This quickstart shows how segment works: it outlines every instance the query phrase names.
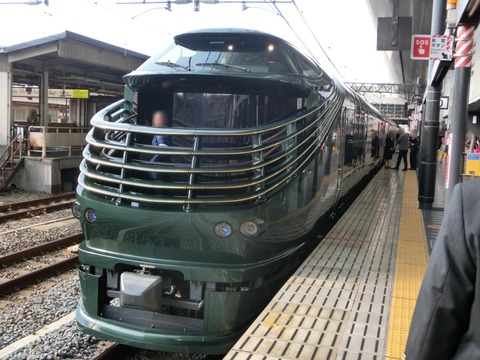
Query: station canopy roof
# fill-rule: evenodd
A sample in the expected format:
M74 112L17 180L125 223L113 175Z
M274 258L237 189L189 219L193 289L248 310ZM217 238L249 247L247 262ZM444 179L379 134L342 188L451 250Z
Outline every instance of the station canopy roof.
M391 66L392 70L399 80L400 83L409 84L416 84L417 77L421 77L421 84L425 86L427 82L428 66L428 61L410 60L410 50L406 51L396 51L392 52L391 61ZM398 15L402 17L412 17L412 34L431 34L431 25L433 0L398 0L399 10ZM370 5L374 18L383 17L392 17L393 13L393 0L369 0Z
M49 88L79 88L88 89L92 92L115 95L121 95L124 83L121 76L137 68L146 60L148 56L106 43L69 31L65 31L61 33L6 47L0 48L0 52L8 55L8 60L13 66L13 83L36 86L40 85L40 77L45 70L49 72Z

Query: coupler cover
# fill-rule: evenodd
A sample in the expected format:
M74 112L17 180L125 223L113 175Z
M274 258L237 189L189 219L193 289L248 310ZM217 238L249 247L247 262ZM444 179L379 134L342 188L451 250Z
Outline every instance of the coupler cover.
M122 272L120 280L120 305L123 307L130 307L144 309L157 312L160 312L162 307L162 294L163 290L162 281L162 277L153 275L139 274L127 272Z

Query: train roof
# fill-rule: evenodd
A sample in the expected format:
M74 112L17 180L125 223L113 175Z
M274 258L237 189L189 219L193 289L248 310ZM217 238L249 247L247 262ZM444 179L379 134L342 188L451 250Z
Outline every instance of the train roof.
M204 29L199 29L190 31L174 36L174 39L185 35L204 34L235 34L244 35L261 36L265 36L275 38L280 40L285 42L285 40L278 37L269 33L263 32L258 30L241 28L208 28Z
M195 81L195 77L202 77L206 82L212 77L228 77L234 79L253 80L261 82L283 83L287 83L298 88L307 88L312 86L312 81L317 87L332 86L332 78L321 68L320 64L307 56L285 40L271 34L255 30L228 28L216 28L191 31L177 35L173 38L175 42L161 52L152 57L138 68L123 78L134 89L160 81L160 79L187 78L191 81Z
M201 83L211 81L211 76L222 77L227 76L231 78L232 86L238 87L242 83L257 82L258 88L271 88L275 83L280 87L302 92L311 86L313 81L319 86L331 86L334 81L335 86L343 88L345 92L354 98L359 102L363 103L370 113L393 125L391 121L386 118L372 105L349 87L326 73L318 61L311 58L284 39L268 33L256 30L240 28L209 28L184 32L173 37L174 43L168 48L151 58L137 69L123 78L132 88L138 89L156 81L152 78L159 76L168 81L181 77L187 76L193 82ZM229 40L238 40L240 45L243 39L254 40L249 43L249 46L260 47L269 42L281 44L286 48L286 53L298 67L297 59L291 56L292 52L296 52L319 69L318 73L310 76L293 73L257 72L253 69L243 72L228 71L227 67L236 68L241 70L241 66L233 66L226 64L223 72L219 71L214 73L199 71L192 71L189 62L178 64L174 61L170 63L159 60L177 45L184 46L188 49L198 50L204 47L209 51L210 47L217 39L219 48L227 46L227 42L220 43L222 39ZM226 51L224 49L215 51Z

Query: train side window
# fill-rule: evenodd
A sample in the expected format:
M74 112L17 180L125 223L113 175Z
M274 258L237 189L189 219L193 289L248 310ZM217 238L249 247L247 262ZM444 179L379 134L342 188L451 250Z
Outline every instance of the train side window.
M300 74L310 77L318 77L322 75L322 71L316 64L306 57L298 52L297 50L293 49L291 49L291 51L294 61L296 65L299 70Z

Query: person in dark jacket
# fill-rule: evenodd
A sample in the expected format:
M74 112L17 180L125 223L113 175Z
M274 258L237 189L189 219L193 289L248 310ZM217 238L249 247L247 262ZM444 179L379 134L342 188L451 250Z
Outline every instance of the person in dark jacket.
M409 141L410 157L410 166L411 170L416 170L417 165L418 151L420 143L418 138L417 135L416 131L412 130L410 133Z
M401 170L404 171L408 170L407 159L409 140L409 135L405 133L403 129L400 129L399 132L400 135L397 139L397 146L398 144L399 153L395 169L398 170L402 159L403 159L404 166L405 167Z
M371 151L371 157L373 158L379 155L380 140L377 131L372 131Z
M406 346L405 356L407 360L480 359L480 223L479 219L480 205L478 198L480 191L480 181L473 180L456 186L455 188L429 262L417 300Z
M386 139L385 138L384 158L384 165L386 169L390 168L390 161L392 158L395 151L395 141L393 135L394 134L388 133Z

